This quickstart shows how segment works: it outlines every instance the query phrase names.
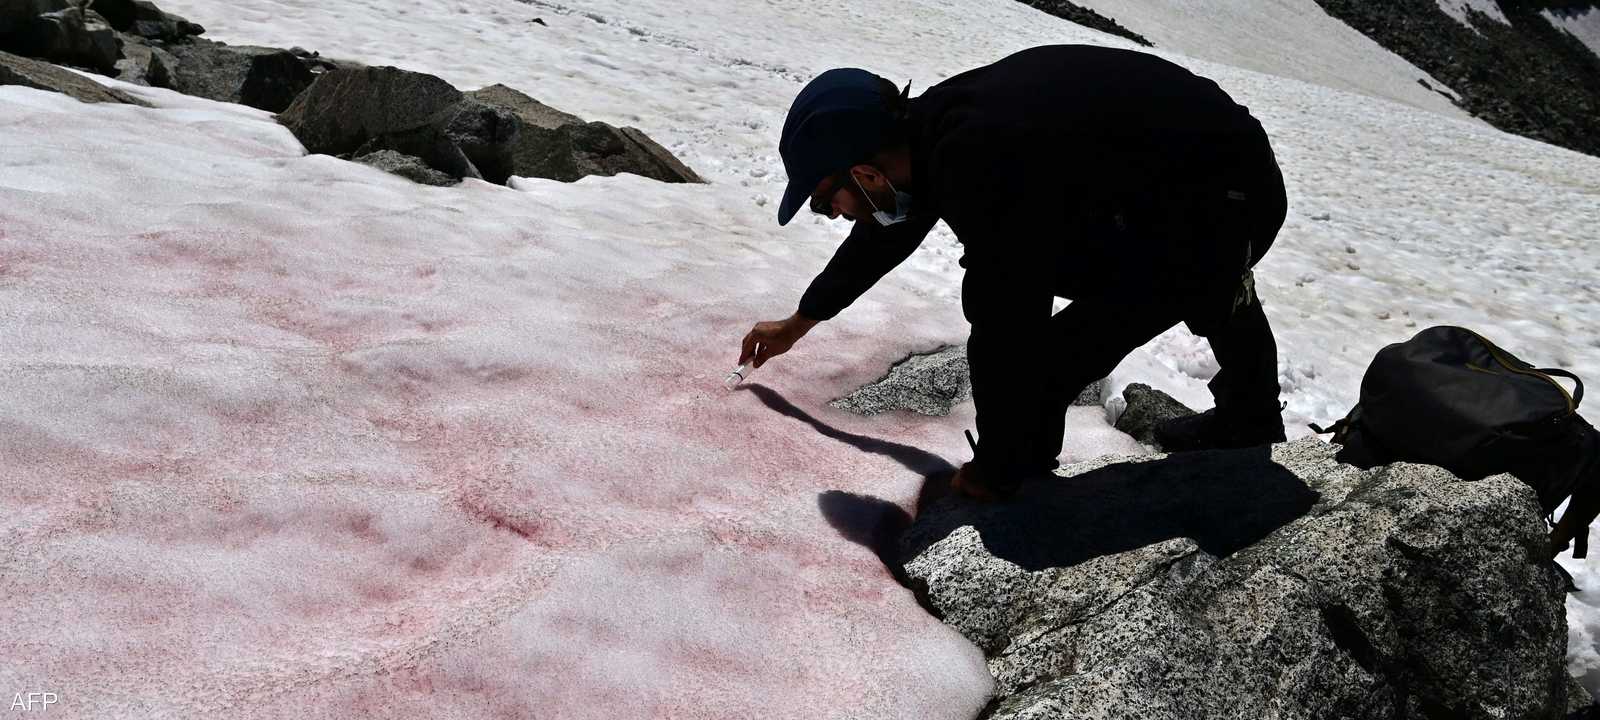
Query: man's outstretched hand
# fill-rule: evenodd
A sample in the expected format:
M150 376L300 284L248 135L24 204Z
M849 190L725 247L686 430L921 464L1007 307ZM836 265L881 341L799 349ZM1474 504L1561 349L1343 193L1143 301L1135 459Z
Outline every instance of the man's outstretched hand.
M738 365L753 361L754 367L759 368L769 359L786 352L818 322L802 316L797 313L783 320L758 322L743 339Z

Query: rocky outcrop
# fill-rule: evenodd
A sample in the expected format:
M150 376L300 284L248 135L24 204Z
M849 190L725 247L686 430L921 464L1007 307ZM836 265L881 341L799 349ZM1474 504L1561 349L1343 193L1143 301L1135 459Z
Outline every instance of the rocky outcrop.
M485 177L465 150L470 149L481 160L494 154L508 155L517 129L500 126L501 115L487 111L495 120L485 122L483 105L469 100L450 84L435 76L388 67L341 68L322 74L277 118L313 153L350 156L390 150L422 159L427 165L456 179ZM510 160L494 159L509 166ZM476 132L489 133L484 136L472 136Z
M178 15L165 12L148 0L94 0L92 8L105 18L109 25L117 31L152 40L175 42L204 33L204 28Z
M108 102L148 106L147 104L125 93L101 85L81 75L48 63L0 51L0 85L17 85L66 94L84 102Z
M132 82L165 87L166 70L170 62L163 64L160 51L151 48L150 43L177 42L205 32L202 27L179 16L166 13L147 0L0 0L0 49L26 56L84 68Z
M698 175L641 131L630 127L619 128L600 122L585 122L575 116L555 110L520 92L502 85L495 85L469 94L482 102L507 109L521 120L522 132L514 144L514 174L570 182L591 175L610 176L622 173L631 173L664 182L702 182Z
M1600 157L1600 57L1567 31L1555 26L1541 13L1550 8L1588 4L1547 0L1501 0L1496 4L1508 22L1502 22L1474 10L1466 11L1468 25L1448 16L1436 0L1317 0L1321 8L1449 86L1461 97L1457 104L1499 129Z
M699 180L691 171L636 130L591 123L554 109L500 84L464 95L439 77L392 68L338 68L324 73L278 117L311 152L353 157L387 150L420 159L426 166L455 178L476 178L503 184L513 175L571 181L590 174L631 172L666 181Z
M85 0L0 0L0 50L14 49L22 55L86 67L126 82L165 88L216 101L243 104L276 113L310 152L357 158L427 185L473 177L504 185L513 175L573 181L589 175L632 173L667 182L700 182L697 175L639 130L583 120L554 109L508 87L497 85L465 95L440 78L390 67L374 68L329 61L305 50L231 45L198 38L205 29L146 0L93 0L92 10ZM102 90L73 76L10 60L0 70L0 82L66 91L84 100L136 102L125 94Z
M584 122L580 117L558 110L506 85L497 84L471 91L466 94L481 102L505 108L517 116L524 125L550 130L556 129L565 125Z
M313 71L314 63L283 49L251 46L234 46L196 38L185 42L159 44L150 51L162 53L158 73L162 82L150 82L189 95L218 101L242 104L273 112L280 112L288 108L295 98L317 79Z
M947 497L926 508L902 538L903 573L928 608L983 649L997 682L997 696L984 713L989 718L1143 718L1148 720L1265 717L1298 718L1560 718L1584 699L1569 697L1563 585L1547 559L1545 528L1532 490L1507 475L1467 484L1434 467L1400 464L1362 471L1333 460L1337 448L1309 438L1273 447L1090 463L1057 471L1063 478L1032 481L1006 503L978 504Z
M507 109L467 97L461 102L456 111L444 128L445 137L456 145L473 165L484 180L503 185L515 172L515 148L522 132L522 125L519 119Z
M970 398L970 370L964 346L950 346L927 353L914 354L895 364L884 377L830 403L833 407L866 416L900 410L933 416L947 416L952 408Z
M177 62L176 58L162 48L154 46L143 40L124 35L123 56L115 65L115 77L120 81L156 87L171 87L171 69Z
M933 416L946 416L953 408L971 398L970 367L964 346L949 346L930 352L913 354L892 366L886 375L846 396L832 401L830 406L858 414L869 416L892 411L906 411ZM1102 378L1083 390L1071 404L1077 406L1100 406L1108 382Z
M20 55L81 67L107 74L114 72L116 62L122 57L121 40L106 19L94 11L83 7L83 3L64 0L0 0L0 48Z
M1192 410L1167 394L1143 384L1135 383L1124 389L1125 408L1115 421L1115 427L1146 445L1160 447L1155 437L1155 428L1166 421L1195 414Z
M448 186L457 184L459 180L429 167L418 158L389 150L381 150L353 157L352 160L408 179L420 184L436 186Z
M1098 31L1125 38L1143 46L1153 47L1153 44L1141 35L1128 29L1115 20L1092 9L1078 5L1067 0L1020 0L1024 3L1049 14Z

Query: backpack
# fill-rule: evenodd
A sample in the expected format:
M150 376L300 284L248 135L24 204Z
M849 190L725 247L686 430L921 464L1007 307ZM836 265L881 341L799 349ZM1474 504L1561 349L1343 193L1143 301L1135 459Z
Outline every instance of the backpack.
M1508 472L1535 490L1542 510L1555 527L1550 536L1551 559L1573 542L1573 558L1586 558L1588 527L1600 513L1600 433L1576 412L1584 392L1580 378L1563 370L1534 368L1471 330L1443 325L1423 330L1410 340L1380 349L1362 379L1359 404L1330 428L1312 427L1318 433L1333 432L1333 442L1344 445L1335 459L1364 468L1400 461L1437 465L1468 481ZM1553 512L1567 498L1571 501L1557 524ZM1554 378L1568 378L1577 384L1571 393Z

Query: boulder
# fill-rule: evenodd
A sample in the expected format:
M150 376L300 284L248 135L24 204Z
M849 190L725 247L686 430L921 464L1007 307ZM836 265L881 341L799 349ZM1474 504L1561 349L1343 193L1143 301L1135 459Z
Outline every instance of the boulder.
M272 112L284 111L299 94L311 85L316 76L304 60L286 50L266 47L234 46L196 38L186 42L164 44L165 50L174 61L165 67L169 87L182 93L219 101L243 104Z
M971 398L970 370L964 346L950 346L927 353L913 354L892 366L885 376L829 404L836 408L867 416L894 411L906 411L933 416L947 416L952 408Z
M1081 391L1071 404L1075 406L1082 406L1086 407L1103 406L1105 402L1105 395L1109 387L1109 378L1100 378Z
M428 166L456 178L486 178L478 163L489 169L487 177L505 180L513 163L510 156L520 122L512 113L469 99L445 81L434 76L387 67L338 68L322 74L277 118L313 153L360 156L386 149L422 159Z
M474 99L507 109L521 120L522 129L514 149L514 174L570 182L591 175L609 176L627 172L665 182L703 182L693 171L639 130L629 127L618 128L601 122L585 122L575 116L555 110L520 92L501 84L472 92Z
M1259 717L1535 719L1566 717L1571 681L1564 668L1567 637L1562 580L1547 558L1545 527L1533 492L1509 475L1464 483L1437 467L1399 464L1363 471L1333 460L1336 447L1308 438L1272 447L1099 461L1058 470L1064 478L1026 482L1016 497L985 505L948 496L927 506L901 539L905 579L928 609L983 649L998 689L985 718L1136 718L1164 720Z
M440 78L390 67L335 70L322 75L277 118L313 153L340 154L352 152L374 138L430 128L441 128L452 118L463 97L459 91Z
M39 15L60 11L73 6L66 0L0 0L0 44L0 49L15 50L21 38L17 37Z
M521 92L502 84L497 84L465 93L480 102L505 108L518 116L524 127L534 127L549 130L554 130L565 125L584 122L578 116L566 113L544 104Z
M203 27L180 16L165 12L148 0L93 0L93 9L105 18L112 28L118 31L154 40L177 41L204 33Z
M486 181L504 185L514 173L514 150L521 131L521 121L506 108L488 104L467 96L444 128L444 135L458 147Z
M450 186L459 183L457 179L429 167L418 158L389 150L380 150L363 155L352 157L352 160L408 179L420 184L436 186Z
M1158 446L1154 434L1155 428L1167 420L1195 414L1192 410L1167 394L1143 384L1134 383L1125 388L1123 395L1127 407L1116 420L1115 427L1147 445Z
M170 88L172 81L170 69L176 65L176 58L161 47L151 45L141 37L122 34L123 44L123 58L116 63L116 79L126 82L156 87Z
M106 102L148 106L148 104L118 90L103 86L88 78L63 68L44 62L0 51L0 85L18 85L65 94L84 102Z
M849 395L832 401L830 406L865 416L900 410L935 416L946 416L953 408L971 398L970 369L964 346L948 346L931 352L912 354L894 365L885 376L862 387ZM1107 380L1103 378L1087 386L1071 403L1075 406L1101 406Z
M17 29L6 37L5 46L18 54L86 68L105 74L114 74L116 62L122 57L121 41L105 19L96 13L74 5L69 5L61 9L36 15L30 18L19 18Z

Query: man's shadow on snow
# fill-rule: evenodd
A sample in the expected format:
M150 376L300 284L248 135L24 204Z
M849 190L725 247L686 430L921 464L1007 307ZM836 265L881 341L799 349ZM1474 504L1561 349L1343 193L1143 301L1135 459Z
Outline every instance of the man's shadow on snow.
M845 538L869 548L899 577L901 564L898 560L900 538L915 517L897 504L878 498L834 490L818 494L819 509L828 523ZM864 452L887 456L924 478L914 510L918 514L949 493L949 482L956 470L955 466L939 456L911 446L843 431L822 422L788 401L775 391L758 383L744 386L766 405L781 414L807 424L824 436L850 445Z
M886 500L837 491L819 494L819 508L827 521L845 537L872 549L899 579L902 564L961 526L974 526L990 553L1031 571L1076 565L1100 556L1125 552L1173 538L1190 537L1209 555L1222 558L1255 543L1308 512L1320 496L1291 472L1271 460L1270 447L1185 453L1154 461L1118 463L1068 478L1047 475L1025 481L1018 494L1002 502L980 503L949 494L948 483L956 468L940 457L914 447L838 430L820 421L762 385L747 386L764 404L784 415L806 423L825 436L894 459L925 478L913 516ZM915 517L922 518L914 533L903 538Z

